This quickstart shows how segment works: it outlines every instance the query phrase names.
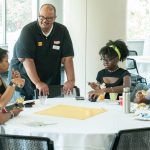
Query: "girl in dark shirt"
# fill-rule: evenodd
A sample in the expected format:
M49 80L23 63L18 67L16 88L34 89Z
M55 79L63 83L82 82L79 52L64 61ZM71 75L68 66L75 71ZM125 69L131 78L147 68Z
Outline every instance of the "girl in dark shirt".
M126 42L124 42L120 40L115 40L117 41L110 41L105 45L107 46L102 47L99 53L100 56L102 61L105 68L98 72L96 80L97 80L98 84L93 82L89 84L94 91L90 91L89 93L89 97L97 97L101 94L106 93L105 98L108 99L109 99L109 93L118 93L118 97L123 92L123 88L126 87L130 87L131 85L131 80L130 73L126 70L118 66L119 61L123 61L122 62L126 59L129 54L129 51L125 43ZM98 86L102 84L106 86L104 88L100 88L100 86Z

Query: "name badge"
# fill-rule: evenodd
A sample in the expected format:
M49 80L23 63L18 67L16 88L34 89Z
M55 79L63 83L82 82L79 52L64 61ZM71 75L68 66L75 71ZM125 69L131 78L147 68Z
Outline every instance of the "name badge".
M59 43L60 45L60 41L54 41L54 44L58 45Z
M58 50L60 49L60 46L56 45L53 45L53 49Z

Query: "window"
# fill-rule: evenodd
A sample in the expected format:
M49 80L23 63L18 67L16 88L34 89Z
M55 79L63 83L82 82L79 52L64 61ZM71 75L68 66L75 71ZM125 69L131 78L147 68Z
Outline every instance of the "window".
M0 3L0 35L2 35L0 38L0 45L8 45L8 51L10 46L11 47L12 47L12 43L14 43L17 39L23 26L30 22L34 20L36 20L37 16L37 2L39 0L1 0ZM34 15L35 13L36 15Z
M0 1L0 36L1 34L0 39L0 43L2 43L3 38L2 25L2 1Z
M30 0L7 0L6 7L7 5L6 12L6 43L10 43L17 40L15 39L18 38L19 33L23 26L32 21L32 1Z
M149 9L150 5L149 4L149 0L128 0L128 9L127 13L128 11L127 32L127 39L130 40L142 40L146 38L144 37L147 37L148 32L149 34L150 28L150 22L149 24L150 20Z

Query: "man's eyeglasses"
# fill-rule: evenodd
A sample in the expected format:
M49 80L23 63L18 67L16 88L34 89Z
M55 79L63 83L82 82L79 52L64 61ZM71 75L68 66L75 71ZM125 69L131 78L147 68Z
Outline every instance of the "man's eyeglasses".
M40 16L38 17L41 21L45 20L47 21L51 21L56 17L48 17Z

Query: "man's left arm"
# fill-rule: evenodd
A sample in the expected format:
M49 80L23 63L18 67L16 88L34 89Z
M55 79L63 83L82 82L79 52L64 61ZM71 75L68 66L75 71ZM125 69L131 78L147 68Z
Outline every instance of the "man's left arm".
M64 84L64 89L65 91L72 90L75 84L75 76L74 72L73 57L71 56L67 57L62 58L62 63L64 64L64 68L67 76L67 80Z

